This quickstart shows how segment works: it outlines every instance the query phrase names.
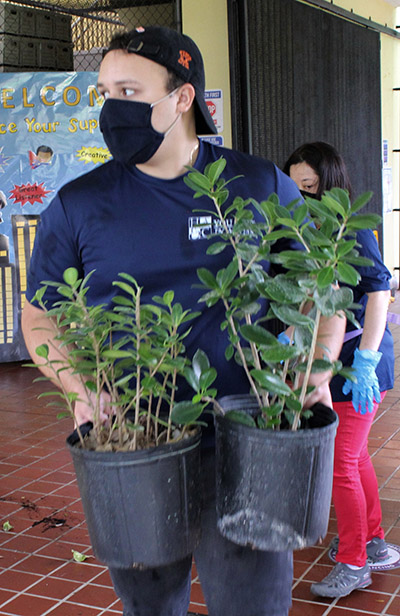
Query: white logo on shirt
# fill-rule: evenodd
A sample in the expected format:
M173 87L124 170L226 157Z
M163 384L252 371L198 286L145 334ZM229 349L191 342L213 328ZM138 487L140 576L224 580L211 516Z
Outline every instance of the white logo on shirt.
M223 234L225 231L221 222L221 221L211 216L196 216L194 217L189 217L188 222L188 236L189 240L195 240L208 239L210 236ZM233 219L227 219L226 223L230 233L233 227L234 222Z

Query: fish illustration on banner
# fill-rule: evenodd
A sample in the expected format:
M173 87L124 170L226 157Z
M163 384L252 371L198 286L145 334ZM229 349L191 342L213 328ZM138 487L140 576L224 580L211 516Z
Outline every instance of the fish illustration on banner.
M0 362L16 361L28 358L20 327L20 316L25 301L26 277L41 212L48 206L58 189L67 182L91 170L94 165L102 164L112 157L106 147L99 129L99 116L103 98L96 90L97 72L36 72L32 73L0 73L0 291Z

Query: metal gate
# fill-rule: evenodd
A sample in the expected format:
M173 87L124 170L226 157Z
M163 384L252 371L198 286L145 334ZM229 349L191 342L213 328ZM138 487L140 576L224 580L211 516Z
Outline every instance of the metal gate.
M104 51L114 33L139 26L160 25L181 30L181 0L48 0L44 1L18 0L11 2L0 0L0 72L71 71L97 71Z

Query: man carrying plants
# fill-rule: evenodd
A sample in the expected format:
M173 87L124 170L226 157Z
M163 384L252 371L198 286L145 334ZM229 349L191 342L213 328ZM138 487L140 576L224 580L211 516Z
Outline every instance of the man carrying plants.
M48 320L43 311L30 301L43 280L60 281L65 269L75 267L81 278L94 270L87 295L88 305L110 304L115 291L112 285L122 270L134 277L142 288L144 303L172 288L183 308L204 311L194 322L185 343L189 357L200 347L218 372L217 386L219 395L248 393L248 383L241 367L225 359L226 333L219 328L224 319L224 307L218 303L210 309L197 302L203 293L196 285L198 268L208 267L215 273L229 262L230 256L224 252L211 258L207 257L208 238L219 231L206 196L193 201L193 191L182 181L188 166L201 170L222 156L227 160L225 179L241 176L233 182L229 202L236 196L261 200L276 192L283 206L300 197L293 182L270 162L199 141L196 135L215 133L215 127L204 100L205 77L201 53L191 39L167 28L148 27L117 35L112 41L100 67L98 87L105 100L100 117L100 128L114 159L63 187L43 215L31 263L26 303L23 314L23 330L28 348L36 363L42 363L34 350L49 339ZM216 529L214 495L214 452L212 421L203 432L203 479L204 503L202 537L194 556L209 611L214 616L287 616L291 604L292 556L291 552L265 552L235 545L221 537ZM155 569L111 569L110 573L117 593L123 602L125 616L186 616L189 603L192 557ZM335 317L321 321L320 332L325 352L336 358L340 350L346 319ZM318 401L331 405L327 376L316 372L312 377L315 388L308 405ZM66 371L61 374L65 388L81 396L80 386L73 374ZM79 400L76 404L76 421L83 423L91 419L90 408ZM50 286L43 298L49 308L59 299L56 287ZM276 252L295 247L292 241L283 238L273 246ZM51 358L62 357L64 351L49 344ZM193 395L179 383L178 396L183 400ZM104 417L110 412L105 392L103 398Z

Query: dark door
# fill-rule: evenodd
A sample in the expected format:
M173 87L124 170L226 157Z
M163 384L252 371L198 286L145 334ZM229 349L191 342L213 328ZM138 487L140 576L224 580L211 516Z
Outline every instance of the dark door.
M319 140L330 142L341 152L347 164L355 194L371 190L375 194L367 209L382 214L380 63L380 36L373 31L294 0L228 0L230 37L233 133L234 148L268 158L281 167L291 152L304 142Z

